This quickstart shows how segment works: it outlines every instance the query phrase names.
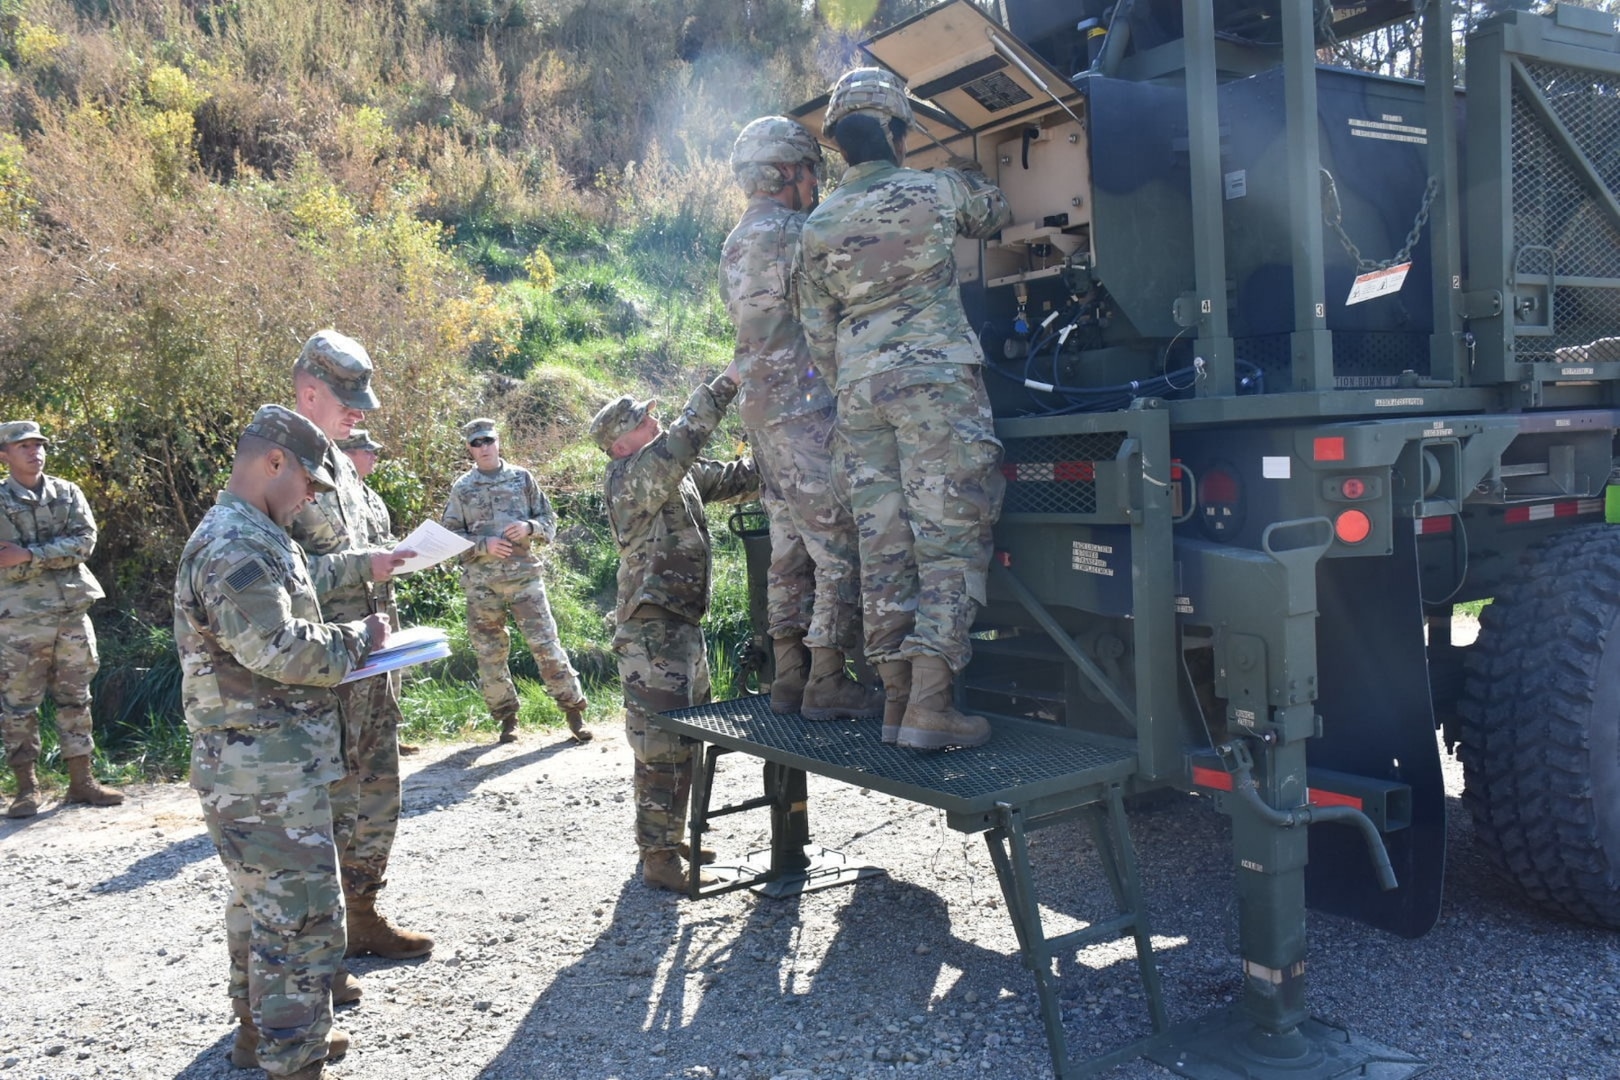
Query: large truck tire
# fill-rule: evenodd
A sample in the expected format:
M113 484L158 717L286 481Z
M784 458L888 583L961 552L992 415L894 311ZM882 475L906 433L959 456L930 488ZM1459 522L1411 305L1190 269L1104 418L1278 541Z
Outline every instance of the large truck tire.
M1480 636L1465 661L1466 680L1459 707L1466 804L1474 821L1476 840L1498 868L1534 901L1552 911L1584 922L1620 929L1620 528L1604 525L1573 530L1536 547L1526 557L1523 578L1504 588L1482 614Z

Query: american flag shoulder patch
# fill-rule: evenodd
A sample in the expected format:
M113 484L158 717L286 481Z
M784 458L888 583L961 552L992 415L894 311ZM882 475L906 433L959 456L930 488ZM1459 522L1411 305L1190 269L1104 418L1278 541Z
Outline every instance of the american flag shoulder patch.
M239 592L258 581L265 576L266 572L262 563L256 558L240 565L231 571L225 578L225 585L233 591Z

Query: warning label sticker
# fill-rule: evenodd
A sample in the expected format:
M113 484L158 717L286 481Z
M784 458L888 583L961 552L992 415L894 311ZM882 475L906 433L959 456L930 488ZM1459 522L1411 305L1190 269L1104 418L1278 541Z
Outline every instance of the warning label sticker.
M1113 546L1094 544L1075 540L1072 545L1072 569L1082 572L1111 577L1115 575L1115 569L1109 565L1114 551Z
M1346 302L1350 306L1400 291L1412 264L1408 262L1383 270L1374 271L1360 275L1355 278Z

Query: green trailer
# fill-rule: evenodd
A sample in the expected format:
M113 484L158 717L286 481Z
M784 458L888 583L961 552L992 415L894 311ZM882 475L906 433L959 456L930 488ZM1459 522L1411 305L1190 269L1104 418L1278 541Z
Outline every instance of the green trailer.
M1057 1076L1082 1076L1141 1053L1193 1077L1410 1077L1424 1063L1311 1019L1306 1001L1306 909L1324 910L1413 938L1437 921L1446 851L1440 744L1461 755L1477 842L1523 892L1558 915L1620 929L1620 531L1608 524L1620 406L1620 43L1613 16L1563 4L1542 15L1509 9L1480 23L1456 51L1451 4L1400 2L950 0L863 43L867 57L908 79L926 133L907 165L974 156L1008 195L1017 220L996 239L958 247L964 300L979 330L1009 480L990 586L959 695L997 729L982 749L923 755L883 746L871 724L809 725L748 699L672 714L663 722L706 746L692 811L693 847L714 815L759 807L773 811L773 851L753 873L723 886L813 887L859 874L809 845L803 775L826 774L943 809L952 828L985 834L1038 992ZM1165 1018L1125 817L1132 798L1159 789L1203 792L1231 819L1244 999L1234 1008L1175 1028ZM1094 940L1134 937L1155 1035L1097 1060L1071 1061L1051 961ZM1079 933L1047 938L1029 868L1028 832L1076 818L1092 826L1117 905ZM1319 64L1335 45L1414 17L1422 20L1422 82ZM716 760L735 751L769 761L762 798L732 808L709 805ZM1451 642L1454 605L1491 598L1474 645ZM824 100L796 112L815 130Z

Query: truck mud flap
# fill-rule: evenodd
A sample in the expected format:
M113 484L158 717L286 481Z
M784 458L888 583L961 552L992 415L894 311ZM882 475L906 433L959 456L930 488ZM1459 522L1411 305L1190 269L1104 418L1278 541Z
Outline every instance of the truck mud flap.
M1442 894L1445 847L1445 795L1427 670L1414 533L1398 529L1392 557L1324 559L1318 566L1318 709L1325 733L1309 745L1310 766L1410 785L1411 825L1383 834L1400 887L1390 893L1379 890L1363 837L1347 825L1325 824L1311 827L1306 901L1312 909L1341 915L1411 939L1425 934L1437 922Z

